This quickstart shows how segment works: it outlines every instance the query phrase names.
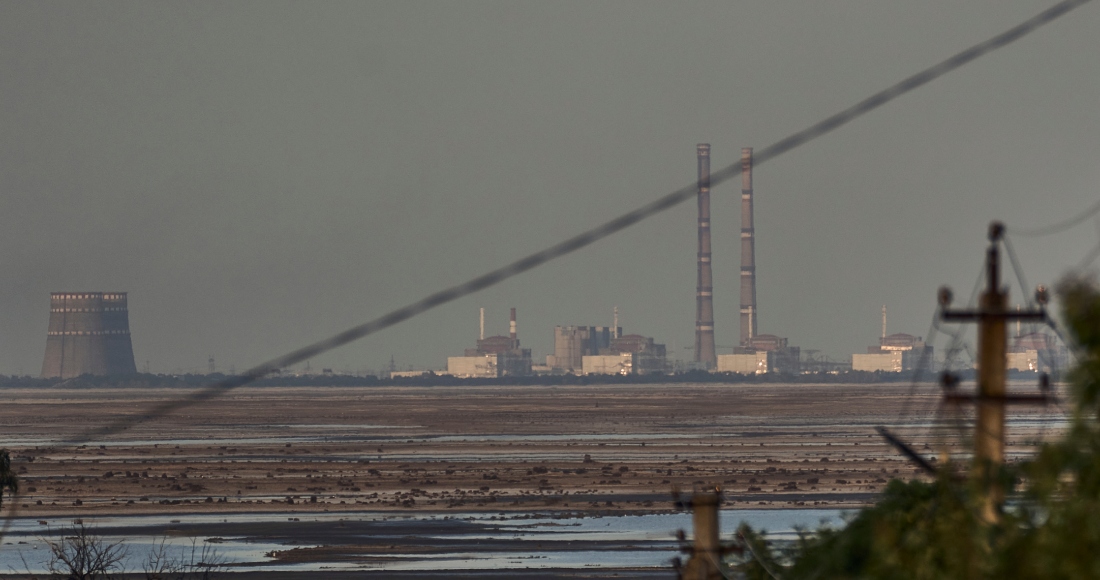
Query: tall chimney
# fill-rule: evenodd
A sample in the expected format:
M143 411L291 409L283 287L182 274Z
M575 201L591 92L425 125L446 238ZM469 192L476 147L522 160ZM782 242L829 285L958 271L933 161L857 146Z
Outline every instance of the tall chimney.
M883 305L882 310L882 333L881 337L883 340L886 338L887 326L887 309L885 305Z
M482 306L480 309L480 328L479 339L484 341L485 335L484 337L485 329L485 310Z
M757 335L757 319L755 269L752 168L753 162L753 148L742 148L742 212L741 235L740 307L740 344L747 347L751 339Z
M510 314L510 337L513 341L517 340L517 329L516 312L516 308L512 306Z
M613 310L613 317L612 338L619 338L619 323L618 308L616 305Z
M695 349L695 362L704 364L710 370L716 366L716 354L714 334L711 253L710 214L710 144L698 144L697 149L698 175L698 246L697 313Z

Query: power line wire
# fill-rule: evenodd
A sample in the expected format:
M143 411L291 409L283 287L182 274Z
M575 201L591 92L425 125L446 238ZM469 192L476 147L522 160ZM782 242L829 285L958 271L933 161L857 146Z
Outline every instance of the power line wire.
M1025 237L1038 237L1056 234L1067 230L1100 213L1100 202L1097 202L1080 213L1064 221L1047 226L1029 229L1025 228L1018 229L1014 228L1011 230L1014 234Z
M438 292L365 323L258 365L237 376L227 378L179 399L158 404L142 414L125 417L66 440L64 444L86 443L127 429L148 420L213 399L229 391L252 382L282 368L288 367L398 324L427 311L487 288L583 248L675 206L696 195L697 184L692 183L643 206L557 244L465 282ZM760 150L754 157L755 164L762 164L833 131L870 112L912 91L987 54L1012 43L1084 4L1090 0L1064 0L1016 26L989 39L972 46L879 92L828 118ZM716 186L740 174L743 165L738 161L711 174L711 187Z
M1097 245L1085 256L1077 266L1077 270L1083 270L1091 266L1091 265L1100 255L1100 245Z
M1029 288L1022 268L1008 235L1002 237L1003 244L1009 257L1022 293L1022 296L1026 306L1030 309L1034 306L1033 298L1029 293Z

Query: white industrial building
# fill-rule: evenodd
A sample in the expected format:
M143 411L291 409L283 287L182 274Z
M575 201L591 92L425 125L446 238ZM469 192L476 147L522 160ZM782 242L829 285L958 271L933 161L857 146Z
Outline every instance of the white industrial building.
M762 351L740 354L727 354L717 355L716 372L729 372L743 374L762 374L775 371L775 351Z
M447 357L447 374L462 378L493 378L501 376L502 368L499 354L485 354L476 356Z
M914 368L913 351L909 350L894 350L874 353L852 354L852 370L859 371L874 372L878 371L887 372L900 372Z
M635 360L636 353L623 353L612 355L603 355L583 356L582 360L583 374L587 375L591 374L626 375L633 374L636 368Z

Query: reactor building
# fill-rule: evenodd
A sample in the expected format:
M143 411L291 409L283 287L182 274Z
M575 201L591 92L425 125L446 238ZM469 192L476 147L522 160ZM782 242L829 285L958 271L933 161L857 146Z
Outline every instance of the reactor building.
M1046 332L1032 332L1021 335L1018 324L1016 335L1010 343L1006 356L1008 369L1026 372L1054 372L1070 368L1070 358L1068 350L1060 344L1054 335Z
M606 348L600 349L598 354L582 356L582 374L619 374L623 375L638 374L665 373L668 369L665 345L655 343L654 339L637 334L613 337Z
M532 358L531 349L521 349L517 331L516 309L511 307L509 335L485 337L484 308L480 312L480 337L475 348L465 350L463 357L448 357L447 366L447 374L466 378L489 378L507 376L521 376L530 375L532 371Z
M600 326L555 326L554 331L554 354L547 356L546 364L555 372L562 373L580 373L583 368L583 358L597 355L609 348L613 339L621 334L621 328L615 328Z
M933 347L925 343L921 337L903 333L898 333L887 335L887 310L885 304L882 308L882 329L879 345L868 347L867 352L852 354L852 370L856 371L877 372L899 372L915 370L921 364L922 358L926 363L932 361Z
M119 376L136 374L128 317L127 292L58 292L51 294L50 314L42 373L43 378L72 378L87 374L101 376Z

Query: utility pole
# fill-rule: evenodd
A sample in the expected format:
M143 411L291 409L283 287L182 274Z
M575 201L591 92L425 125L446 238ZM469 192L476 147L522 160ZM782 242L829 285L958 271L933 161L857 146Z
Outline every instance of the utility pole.
M692 546L682 546L681 551L691 556L687 563L681 567L677 566L679 580L721 580L725 577L722 562L724 554L741 551L734 546L721 546L719 539L719 507L721 502L719 493L717 489L694 492L689 501L682 501L677 497L676 506L682 508L692 509L694 534ZM682 530L677 534L680 541L685 542L686 538Z
M1005 493L1000 477L1004 459L1005 403L1045 403L1049 400L1046 392L1038 396L1030 395L1008 396L1006 386L1007 343L1006 324L1009 320L1043 321L1047 319L1044 306L1047 302L1047 291L1042 285L1037 289L1036 296L1040 309L1009 311L1007 307L1008 291L1001 287L1000 247L1005 227L999 222L992 222L989 227L989 246L986 257L985 274L987 285L980 297L978 310L949 310L952 295L948 287L940 288L941 319L952 322L978 322L979 354L976 397L955 393L956 378L944 374L945 400L952 403L975 402L977 407L972 477L984 491L981 500L981 516L987 523L998 522Z

